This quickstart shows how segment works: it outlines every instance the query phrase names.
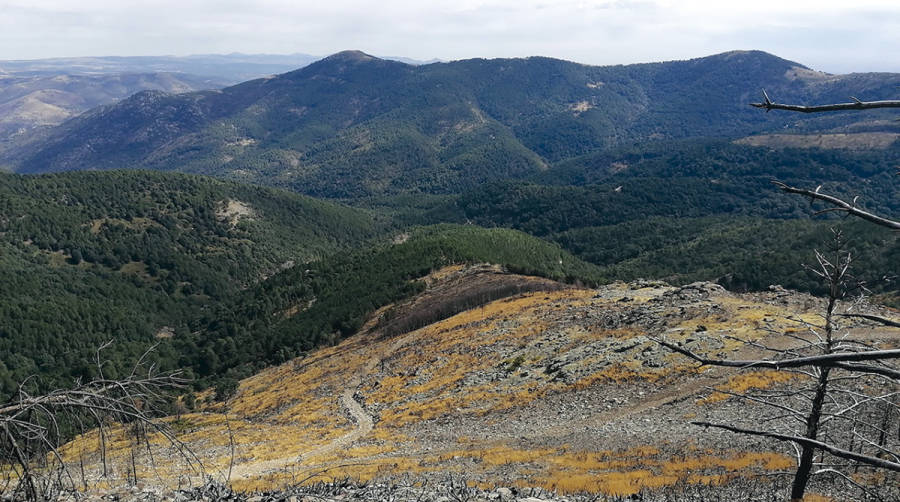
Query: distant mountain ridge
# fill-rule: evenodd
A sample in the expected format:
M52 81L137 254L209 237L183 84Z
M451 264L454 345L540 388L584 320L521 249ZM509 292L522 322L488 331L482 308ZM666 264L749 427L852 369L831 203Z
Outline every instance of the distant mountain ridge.
M91 108L115 102L142 90L156 90L172 93L180 93L222 87L228 83L223 80L178 73L155 72L149 73L82 74L12 75L0 75L0 143L29 134L36 128L56 125Z
M291 72L222 89L174 96L160 93L140 93L116 105L98 108L57 127L45 137L13 150L1 161L20 173L134 167L201 173L290 188L315 196L347 198L404 193L457 193L491 180L531 177L560 161L639 142L698 137L734 138L773 131L896 130L898 126L877 113L861 117L848 114L812 117L760 112L746 105L764 88L779 101L814 102L843 100L851 94L865 98L890 99L900 94L900 74L828 75L760 51L736 51L686 61L598 67L541 57L521 59L474 59L417 66L377 58L359 51L344 51Z
M222 81L227 85L268 75L284 73L307 65L320 59L322 57L303 53L283 54L256 54L230 53L228 54L200 54L184 56L115 56L52 58L23 60L0 60L0 76L49 76L62 74L75 75L94 75L105 74L165 72L198 75ZM423 61L398 56L385 58L415 65L432 63L440 61L435 59Z
M85 57L55 58L27 60L10 60L0 61L0 75L41 76L64 74L75 75L91 75L121 73L142 73L161 72L182 73L206 76L224 81L226 85L267 75L286 72L306 65L319 59L319 57L300 53L285 55L251 54L231 53L182 56Z

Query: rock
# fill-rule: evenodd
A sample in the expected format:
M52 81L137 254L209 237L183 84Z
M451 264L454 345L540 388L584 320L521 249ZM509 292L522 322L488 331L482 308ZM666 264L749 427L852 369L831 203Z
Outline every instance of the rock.
M497 488L495 491L499 496L501 500L509 500L513 498L513 494L511 490L510 489L505 487L500 487L502 488Z

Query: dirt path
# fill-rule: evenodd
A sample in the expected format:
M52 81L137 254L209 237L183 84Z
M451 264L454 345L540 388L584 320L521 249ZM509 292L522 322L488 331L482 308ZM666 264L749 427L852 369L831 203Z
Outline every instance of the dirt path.
M304 460L327 454L339 449L347 447L357 440L367 435L372 431L374 425L373 418L362 407L354 397L354 393L357 383L347 387L342 394L340 400L342 404L348 411L356 423L356 428L350 432L330 442L309 451L296 455L259 462L241 464L234 467L232 471L232 479L244 479L265 474L285 467L292 464L297 464Z
M372 355L353 380L349 382L341 394L340 401L356 423L356 427L346 434L314 449L295 455L259 462L253 462L237 465L232 469L232 479L244 479L257 476L283 468L293 464L298 464L305 460L324 455L348 447L358 440L369 434L374 429L374 419L355 398L355 393L363 378L368 377L375 369L385 355L394 352L405 343L405 336L400 336L389 346L380 352Z
M357 440L365 436L371 432L374 426L373 417L366 412L354 397L354 391L355 386L345 389L341 396L341 403L349 412L357 424L357 428L332 442L315 449L303 455L303 458L310 458L326 454L341 448L347 447Z

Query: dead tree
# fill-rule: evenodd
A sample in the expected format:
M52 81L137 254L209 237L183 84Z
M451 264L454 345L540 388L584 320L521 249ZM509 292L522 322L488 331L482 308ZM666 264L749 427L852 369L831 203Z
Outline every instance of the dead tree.
M694 360L702 366L717 366L746 369L763 368L798 373L804 385L741 394L724 392L729 395L773 409L772 417L760 417L755 422L766 425L752 428L704 421L691 422L696 425L793 443L797 456L797 466L791 489L791 500L802 500L811 477L818 474L832 474L868 493L873 491L851 475L866 469L877 469L900 473L900 430L894 430L898 425L900 386L900 347L885 348L850 336L844 329L848 320L866 321L883 329L894 330L900 327L900 319L856 311L861 302L848 301L854 299L851 274L852 255L845 251L841 233L833 229L834 239L830 251L825 253L815 252L816 265L807 269L823 280L829 292L821 323L802 322L808 330L804 335L780 333L794 341L794 346L787 349L754 344L759 348L771 353L772 357L752 360L727 360L711 358L691 351L667 340L656 340L662 345ZM807 197L812 201L827 204L815 214L840 212L892 230L900 230L900 222L874 214L858 206L856 198L849 202L821 191L821 186L812 190L794 187L774 181L782 191ZM854 98L852 103L806 106L774 103L764 91L764 102L751 105L766 110L785 110L806 113L900 107L900 101L864 102Z
M184 444L178 440L165 424L157 419L167 392L182 386L187 382L176 373L158 373L154 365L146 363L149 352L144 354L125 378L109 380L103 376L102 350L107 344L97 350L98 377L86 383L75 382L71 387L34 395L27 391L28 381L20 384L18 393L0 408L0 466L10 470L7 484L0 495L9 494L16 500L45 501L62 492L75 490L77 486L73 462L64 458L61 446L72 437L66 430L86 431L95 429L100 439L100 457L106 474L106 441L114 427L128 427L136 437L142 438L149 452L149 433L159 433L187 461L190 468L202 473L202 466ZM85 485L83 458L79 463L77 473Z
M809 269L827 282L829 291L821 323L802 322L807 329L807 333L786 335L795 343L789 348L774 347L755 342L756 347L772 353L771 358L744 360L727 360L705 357L666 340L656 340L662 345L694 360L702 366L717 366L746 369L768 369L796 373L802 383L790 387L758 391L741 394L718 390L751 403L767 406L776 412L772 416L755 417L755 422L767 424L765 428L750 428L704 421L691 422L696 425L790 442L796 445L797 466L791 491L791 500L802 500L812 475L827 473L838 476L865 490L864 486L849 475L863 466L900 473L900 439L888 429L896 426L896 420L879 420L878 411L896 417L898 410L897 402L900 371L893 362L900 360L900 349L881 349L870 343L850 337L842 330L841 321L854 318L857 305L851 301L849 307L842 306L851 291L848 285L851 257L843 252L840 232L835 231L835 244L829 253L816 252L817 266ZM880 316L861 314L869 318L893 322ZM822 457L825 452L833 458Z

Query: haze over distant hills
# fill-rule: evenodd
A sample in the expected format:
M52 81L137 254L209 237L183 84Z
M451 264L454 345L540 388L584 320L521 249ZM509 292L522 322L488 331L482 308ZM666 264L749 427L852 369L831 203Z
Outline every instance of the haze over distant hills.
M35 128L57 125L65 120L89 109L113 103L140 91L155 90L171 93L179 93L220 88L247 80L291 71L317 61L318 57L300 53L285 55L231 53L223 55L214 54L185 56L83 57L0 61L0 148L13 137L26 135ZM408 58L390 57L408 64L423 64L427 63Z
M320 58L306 54L275 55L263 54L247 54L234 53L223 55L213 54L184 56L82 57L0 61L0 74L33 75L31 76L64 74L93 75L99 74L164 72L183 73L216 78L227 83L234 83L273 74L281 73L305 66Z
M200 77L192 74L164 72L155 73L59 74L48 73L0 75L0 148L6 142L16 138L26 136L36 128L56 125L84 111L98 106L112 103L143 90L155 90L173 93L178 93L222 87L228 83L217 78Z
M640 142L656 142L702 137L735 139L753 134L791 132L898 133L898 125L877 112L862 117L850 114L811 117L760 112L747 106L765 87L775 99L794 102L828 102L846 100L849 95L887 100L900 94L900 74L828 75L760 51L736 51L687 61L599 67L546 58L467 60L418 66L376 58L358 51L344 51L298 70L213 91L176 95L146 91L112 106L95 109L10 152L2 162L21 172L43 172L76 169L146 168L200 173L286 187L320 197L355 197L403 193L454 193L490 180L533 177L553 165Z

